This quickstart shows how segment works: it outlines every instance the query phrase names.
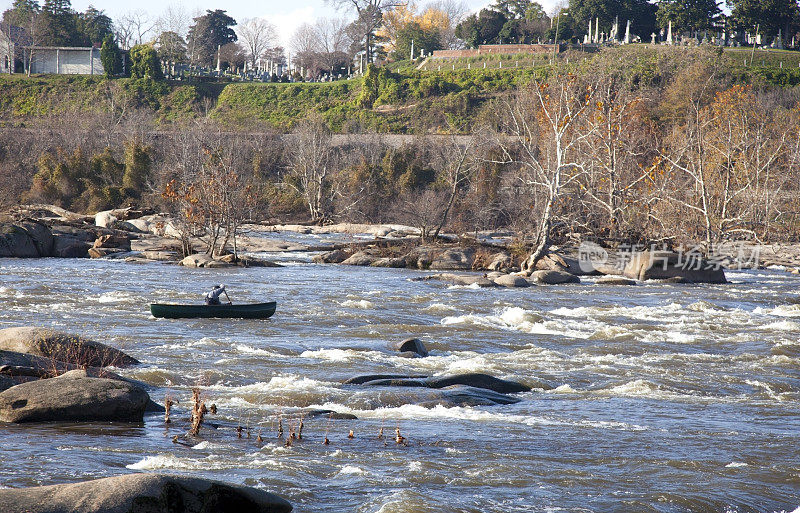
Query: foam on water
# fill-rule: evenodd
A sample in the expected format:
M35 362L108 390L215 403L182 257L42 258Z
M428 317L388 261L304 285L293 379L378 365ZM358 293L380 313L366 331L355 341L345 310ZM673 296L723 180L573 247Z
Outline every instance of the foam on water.
M375 307L373 302L363 299L361 300L346 300L340 303L343 307L347 308L366 309L370 309Z
M453 311L457 311L456 307L442 303L433 303L423 309L423 311L434 313Z
M350 465L345 465L337 472L336 476L345 475L353 475L364 474L365 472L364 470L356 466Z
M792 304L788 305L780 305L771 309L759 307L755 308L753 313L763 314L781 317L800 317L800 304Z
M140 298L138 298L127 292L121 291L114 291L110 292L104 293L97 297L96 301L102 304L115 303L135 303L140 302Z
M177 457L172 454L162 454L164 455L147 456L141 460L132 464L127 465L126 468L133 470L137 470L182 469L200 469L205 467L197 460Z

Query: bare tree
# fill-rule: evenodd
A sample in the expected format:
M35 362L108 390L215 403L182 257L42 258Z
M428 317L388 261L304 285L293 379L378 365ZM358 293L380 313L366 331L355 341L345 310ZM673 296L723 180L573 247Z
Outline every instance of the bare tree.
M289 184L296 192L302 196L307 205L312 221L321 222L329 215L328 208L330 201L330 189L329 176L335 163L335 151L332 145L331 133L326 124L319 114L313 113L301 123L298 131L296 132L294 142L289 149Z
M445 15L448 23L447 27L442 27L441 37L442 45L445 49L459 49L464 47L464 42L455 36L455 28L466 16L470 10L465 1L453 0L436 0L428 4L426 11L432 9L439 11Z
M775 215L776 200L786 183L780 179L779 164L788 158L788 141L791 125L758 104L758 99L749 87L735 86L718 94L710 106L702 106L695 98L691 103L691 112L683 126L675 126L665 149L662 153L674 182L686 184L684 188L673 188L668 194L669 200L698 217L703 227L702 233L707 251L711 251L714 245L733 235L747 235L757 239L767 233Z
M115 27L117 39L121 48L127 50L133 46L145 43L151 38L153 29L156 25L155 21L151 19L150 15L144 10L131 11L119 17L115 23Z
M441 213L441 217L432 235L435 240L446 224L451 211L458 196L476 169L477 160L475 153L476 140L475 136L463 137L452 135L449 140L438 145L435 152L433 165L437 169L446 188L446 201Z
M646 204L650 199L643 190L654 170L653 161L657 155L655 150L657 144L647 127L647 114L644 108L644 98L638 93L632 93L625 87L618 83L613 74L600 75L596 82L595 100L590 106L581 129L593 135L584 140L582 151L589 157L578 195L587 199L586 212L593 212L599 209L598 219L587 219L586 228L613 238L618 236L630 226L631 219L638 216L625 214L646 210Z
M182 4L170 4L154 22L154 32L160 34L166 32L172 32L185 39L187 35L191 20L191 16Z
M375 31L381 26L383 13L388 9L406 3L399 0L328 0L338 9L356 10L357 19L351 26L354 32L358 34L358 41L363 42L365 54L366 62L369 63L373 61L373 40L375 35Z
M335 67L348 61L347 51L352 42L347 32L348 21L338 18L320 18L314 25L318 47L320 64L326 68L329 72L333 73Z
M247 56L252 68L256 67L258 61L267 49L275 46L276 38L276 27L262 18L252 18L244 20L237 29L239 40L246 50Z
M594 88L581 83L572 74L557 73L546 82L535 81L528 87L518 92L515 98L506 104L506 116L500 146L507 162L519 166L519 177L538 199L540 215L534 248L524 264L524 268L533 269L535 264L545 253L549 247L558 205L564 199L566 190L573 186L585 171L584 155L578 150L582 142L592 135L594 130L585 128L584 120L595 93Z

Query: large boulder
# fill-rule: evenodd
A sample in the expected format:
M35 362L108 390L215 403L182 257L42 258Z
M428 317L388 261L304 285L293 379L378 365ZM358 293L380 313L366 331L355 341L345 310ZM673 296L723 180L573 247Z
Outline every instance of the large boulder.
M553 285L558 284L575 284L580 283L580 279L576 276L568 272L552 270L540 270L532 272L531 277L535 283Z
M348 258L341 262L341 263L345 265L364 266L370 266L380 258L366 251L360 251L355 253Z
M53 236L50 228L40 223L32 222L26 222L18 224L0 223L0 257L30 258L47 257L53 255Z
M490 257L490 262L487 266L487 269L493 271L502 271L511 269L513 266L513 259L510 253L503 251L495 254Z
M474 262L475 252L474 248L451 248L443 251L435 255L428 268L435 270L471 270Z
M528 270L532 272L537 270L556 271L565 272L577 276L589 274L598 274L594 271L587 273L580 265L579 260L572 258L563 256L557 253L547 253L532 265L531 264L530 258L524 262L523 269Z
M521 276L517 275L507 274L491 278L493 282L499 286L507 287L511 287L522 288L530 286L530 282Z
M118 249L127 251L131 251L131 239L126 236L115 234L106 234L98 237L95 241L93 245L94 248L112 249Z
M14 386L0 393L0 421L13 423L46 422L56 421L63 422L143 422L144 413L150 402L150 398L144 389L134 384L124 381L112 379L88 377L85 370L73 370L54 378L32 381Z
M723 268L703 258L698 254L692 253L679 253L667 251L646 251L633 254L624 269L623 273L626 277L642 281L647 280L665 280L678 278L690 283L727 283Z
M210 255L203 253L198 253L187 256L178 264L186 267L203 268L226 267L231 265L214 260Z
M138 364L138 360L113 347L75 335L67 334L44 328L32 327L14 327L0 330L0 350L20 352L50 358L73 365L98 367L113 366L121 367Z
M149 473L137 473L76 483L26 488L0 489L0 512L55 513L165 513L169 512L196 513L236 513L240 512L255 513L284 513L292 510L291 504L278 496L262 490L191 477Z
M376 260L370 265L373 267L396 268L406 268L406 259L402 257L384 257Z
M89 257L88 251L91 245L79 238L71 235L63 234L54 234L53 256L61 258L85 258Z
M50 228L42 223L34 222L23 222L20 225L29 235L40 257L47 257L53 255L53 234Z
M316 263L341 263L348 258L348 254L344 251L340 249L338 249L331 251L327 252L316 255L311 260Z

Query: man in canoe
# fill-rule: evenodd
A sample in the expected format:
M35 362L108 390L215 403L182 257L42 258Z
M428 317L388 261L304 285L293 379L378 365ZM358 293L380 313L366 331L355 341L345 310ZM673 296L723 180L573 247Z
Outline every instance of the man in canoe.
M221 305L220 296L223 294L227 295L224 284L214 285L214 288L206 294L205 299L205 303L208 305ZM228 303L231 304L229 297L228 299Z

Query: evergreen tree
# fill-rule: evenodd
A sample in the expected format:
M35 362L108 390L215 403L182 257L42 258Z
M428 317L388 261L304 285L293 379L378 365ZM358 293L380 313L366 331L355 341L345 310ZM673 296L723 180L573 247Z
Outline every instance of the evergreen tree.
M760 26L760 32L770 38L776 37L780 30L785 38L797 30L800 13L797 0L728 0L728 5L731 10L730 20L733 27L740 30L753 30L756 26Z
M70 0L45 0L41 13L43 25L43 31L42 44L46 46L73 46L80 43L80 36L77 30L76 17L76 12L72 9Z
M424 49L427 54L435 50L441 49L441 40L439 31L433 27L429 28L423 28L417 21L412 21L399 30L396 36L395 55L396 59L406 59L410 58L411 45L413 40L416 56L420 56L420 49Z
M658 25L665 29L671 20L674 30L680 32L694 32L713 28L714 24L720 19L721 11L716 0L659 0L657 16Z
M620 30L624 30L626 22L630 19L632 33L640 35L644 38L656 30L656 14L657 6L645 0L569 0L569 13L573 22L580 34L585 34L588 29L588 23L599 18L601 31L608 33L614 22L618 20L620 24Z
M111 33L105 36L100 52L100 57L104 68L105 76L110 78L122 72L122 64L121 53Z
M188 38L190 56L194 61L213 66L215 64L218 48L230 43L237 41L237 35L231 27L237 25L236 21L223 10L207 10L205 15L193 19L196 23L190 28Z
M82 46L90 46L104 41L107 35L113 34L113 24L111 18L107 16L104 12L96 9L90 5L85 12L76 15L76 27L80 41L78 43Z
M130 60L131 78L143 78L155 80L163 80L164 76L158 55L152 45L146 44L144 45L137 45L131 48L129 52Z
M160 34L157 40L158 44L158 52L162 60L172 62L187 62L187 46L185 41L180 35L173 31L165 31Z

